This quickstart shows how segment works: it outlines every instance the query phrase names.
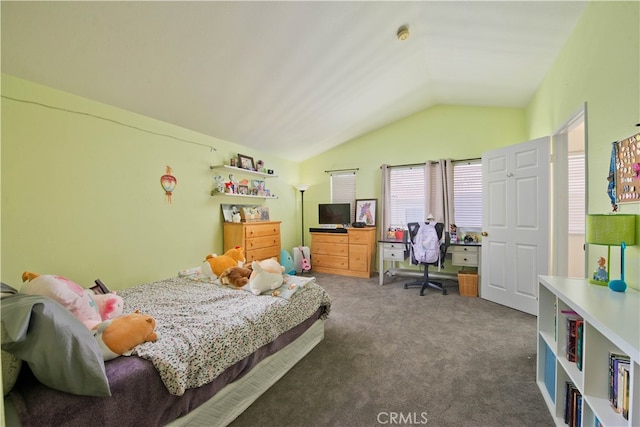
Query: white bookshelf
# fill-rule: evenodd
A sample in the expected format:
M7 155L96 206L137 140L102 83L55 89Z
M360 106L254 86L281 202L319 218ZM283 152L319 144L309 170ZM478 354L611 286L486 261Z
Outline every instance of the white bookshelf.
M537 370L537 383L557 426L564 426L564 398L566 381L572 381L582 395L582 415L581 426L596 426L596 418L604 427L631 427L640 425L640 292L628 288L624 293L611 291L608 287L589 284L586 279L574 279L551 276L539 276L537 337L538 345ZM630 369L629 412L628 421L609 404L609 352L625 354L630 357ZM578 369L576 363L568 361L566 354L566 315L562 311L573 311L584 320L582 370Z

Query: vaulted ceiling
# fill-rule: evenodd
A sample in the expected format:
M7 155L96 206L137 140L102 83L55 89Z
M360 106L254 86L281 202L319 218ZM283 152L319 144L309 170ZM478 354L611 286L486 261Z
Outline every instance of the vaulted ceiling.
M2 72L187 128L211 136L275 154L296 161L307 159L349 140L437 104L514 107L525 107L575 26L587 3L579 1L292 1L280 2L266 1L18 2L2 1ZM397 31L403 25L411 32L405 41L398 40Z

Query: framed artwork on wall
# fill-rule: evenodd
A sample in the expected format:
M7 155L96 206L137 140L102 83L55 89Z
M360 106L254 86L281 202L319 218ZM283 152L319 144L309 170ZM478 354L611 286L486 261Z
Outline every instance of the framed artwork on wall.
M366 226L376 226L376 217L377 199L356 199L355 216L355 222L364 222Z

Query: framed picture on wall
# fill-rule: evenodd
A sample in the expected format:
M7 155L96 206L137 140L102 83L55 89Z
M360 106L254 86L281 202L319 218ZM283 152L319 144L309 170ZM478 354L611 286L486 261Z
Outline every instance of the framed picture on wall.
M377 199L357 199L355 209L355 222L364 222L366 226L376 226L376 219Z

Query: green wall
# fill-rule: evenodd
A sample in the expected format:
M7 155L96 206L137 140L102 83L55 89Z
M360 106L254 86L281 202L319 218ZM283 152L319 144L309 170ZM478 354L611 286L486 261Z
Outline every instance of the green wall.
M313 186L305 193L305 228L317 224L317 203L329 201L329 176L324 170L357 168L357 198L380 198L380 165L413 163L441 158L480 158L481 152L554 133L585 101L587 105L589 212L608 212L609 206L605 191L611 142L632 135L640 118L639 56L640 6L638 2L591 2L527 109L456 106L436 106L384 127L299 164L135 114L8 76L2 75L2 95L88 113L81 115L2 98L2 176L1 279L17 286L22 270L63 274L86 286L98 277L116 289L173 275L181 268L199 265L205 254L222 250L222 221L219 203L245 203L247 199L211 197L211 163L221 163L238 152L261 159L280 176L267 184L280 199L266 201L273 219L282 221L282 247L289 248L300 243L299 194L292 186L303 181ZM172 165L178 183L171 206L167 203L158 181L166 165ZM640 289L640 245L628 250L627 281ZM90 115L101 116L155 132L216 147L217 151L99 119ZM640 214L640 203L621 205L621 212Z
M588 178L587 183L588 213L606 213L611 211L610 201L606 193L612 142L628 137L640 131L635 125L640 122L640 2L591 2L536 93L526 112L527 124L530 139L553 133L586 102L587 168ZM626 249L627 260L626 279L630 286L640 290L640 245ZM588 268L595 269L597 256L606 256L606 247L590 246L587 256ZM619 276L619 249L612 248L612 261L609 269L613 277ZM640 214L640 203L618 205L621 213ZM636 239L640 243L640 227Z
M282 221L282 247L291 247L299 238L295 208L297 195L292 185L299 180L297 164L175 126L8 76L2 75L2 242L1 253L2 281L16 286L20 286L20 276L23 270L64 275L87 287L98 277L111 287L117 289L174 275L181 269L200 265L207 253L222 251L222 223L220 203L260 204L262 199L241 199L236 197L210 196L213 172L209 165L223 163L238 152L264 161L267 167L275 170L279 177L267 180L267 187L280 198L266 201L272 219ZM169 164L178 180L171 205L168 201L159 182ZM171 137L215 147L215 153L206 147L178 140ZM53 108L13 100L9 97L57 107ZM155 134L118 124L114 121L147 130ZM72 113L61 109L78 111L83 114Z
M526 137L525 128L525 118L523 109L482 107L454 106L446 105L428 109L358 138L301 163L301 180L312 185L305 193L305 224L313 226L318 224L317 211L317 204L330 201L330 176L323 171L357 168L356 179L356 198L373 198L380 199L380 186L381 182L380 167L384 163L392 165L418 163L443 158L462 159L479 158L484 151L524 141Z

